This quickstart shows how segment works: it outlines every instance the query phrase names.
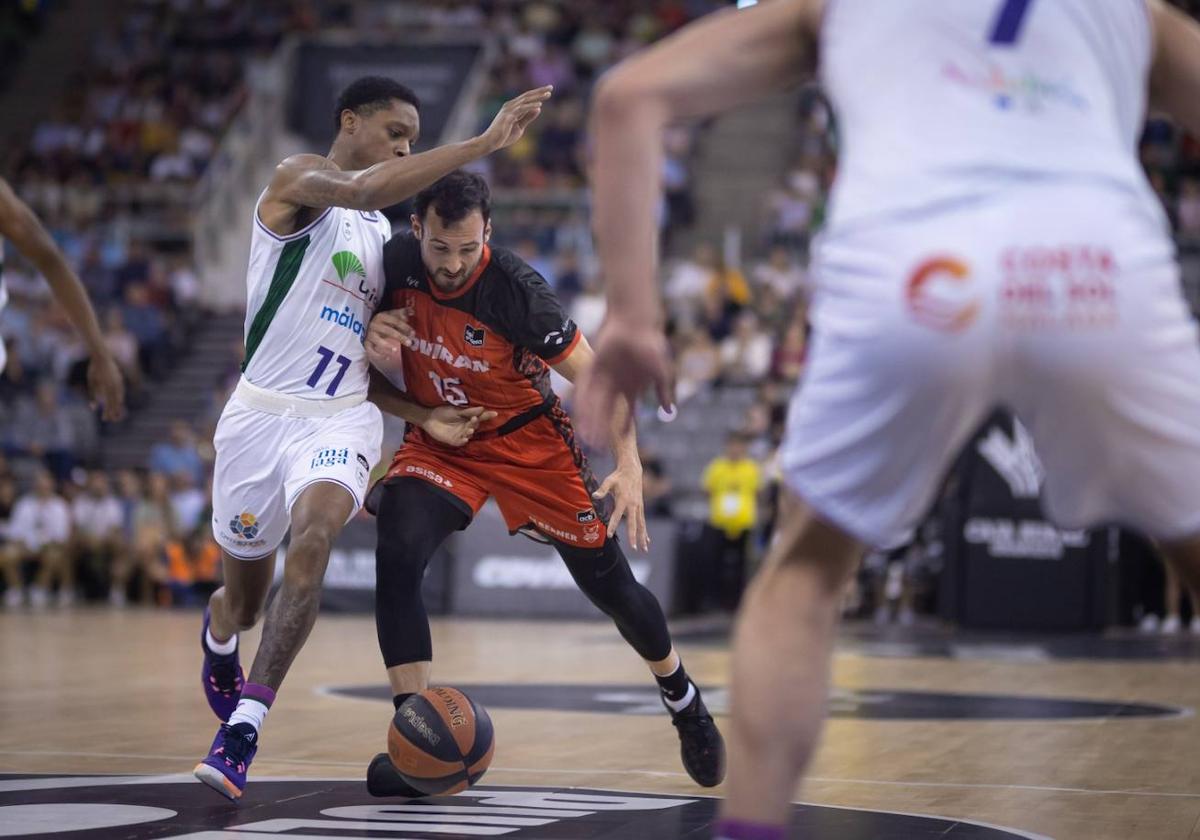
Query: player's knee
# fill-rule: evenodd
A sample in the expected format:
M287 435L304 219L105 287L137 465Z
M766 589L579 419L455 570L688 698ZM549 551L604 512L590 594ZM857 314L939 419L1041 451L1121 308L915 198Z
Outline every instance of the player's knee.
M288 550L288 569L293 566L293 558L303 561L308 561L315 566L314 561L322 561L327 560L338 531L321 523L312 523L294 530Z
M391 598L398 598L420 590L429 558L425 554L409 550L393 553L376 552L376 567L377 591L386 593Z
M840 593L853 574L862 556L863 548L854 538L804 509L804 514L786 518L775 536L765 564L767 570L774 568L788 569L810 577L828 595Z
M602 548L588 549L560 546L559 553L578 586L598 608L610 615L620 612L641 600L641 586L635 579L624 555L616 541L609 539Z

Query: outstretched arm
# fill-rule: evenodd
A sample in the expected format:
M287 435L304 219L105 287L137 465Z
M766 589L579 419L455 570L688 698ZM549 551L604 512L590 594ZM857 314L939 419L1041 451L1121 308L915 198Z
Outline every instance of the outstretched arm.
M103 406L103 418L108 421L120 420L124 414L124 384L117 363L108 349L84 287L49 234L29 207L19 199L4 180L0 178L0 235L11 242L37 269L45 278L54 296L84 340L90 357L88 381L91 398Z
M643 391L654 386L664 408L672 404L673 379L656 280L658 256L655 214L661 200L662 132L669 123L685 118L712 115L798 83L807 68L820 21L823 0L769 0L749 9L713 13L620 64L600 81L592 108L592 133L595 151L593 177L593 225L608 298L607 318L597 338L596 362L584 376L576 406L583 437L596 442L610 436L611 420L620 411L618 397L632 405Z
M680 119L713 115L794 85L802 78L818 23L820 3L815 0L770 0L747 10L730 9L709 15L618 65L600 81L592 109L592 132L595 144L594 195L594 226L612 313L657 328L660 306L655 280L657 226L653 223L661 192L662 129Z
M1167 112L1192 134L1200 136L1200 23L1185 13L1160 0L1149 0L1156 35L1156 53L1151 75L1150 93L1153 104Z
M262 202L264 220L269 224L275 219L291 217L300 208L322 209L333 206L362 210L377 210L403 201L461 166L515 143L540 113L542 104L551 96L551 87L542 87L525 93L506 103L483 134L465 141L440 147L427 152L395 158L358 171L341 170L325 157L308 154L291 156L279 164Z
M611 422L612 434L612 451L618 466L623 464L636 467L640 473L641 466L637 448L636 427L632 420L632 411L629 403L621 400L615 408ZM576 383L595 362L595 353L587 339L581 335L578 343L573 351L565 358L553 366L554 370L571 383Z

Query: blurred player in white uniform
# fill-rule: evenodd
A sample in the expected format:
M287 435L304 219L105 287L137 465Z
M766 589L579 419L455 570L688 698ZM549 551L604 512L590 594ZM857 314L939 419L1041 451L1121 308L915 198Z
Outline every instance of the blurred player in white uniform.
M203 684L207 701L222 723L207 757L194 769L197 777L230 799L240 798L265 716L292 661L307 638L317 615L322 583L333 540L363 503L370 472L380 454L382 421L379 409L367 400L369 370L363 343L383 285L382 250L392 231L380 210L407 198L462 165L517 141L551 92L544 87L507 102L484 135L417 155L408 154L419 133L418 99L408 88L384 77L364 77L346 87L334 111L338 132L328 155L297 155L282 161L256 205L247 278L248 304L242 377L216 428L212 528L223 553L224 585L212 595L202 628ZM256 625L273 579L275 552L290 527L292 534L281 589L270 606L248 682L244 678L237 654L237 632Z
M0 313L7 304L8 294L3 275L6 239L44 276L57 303L61 306L84 341L90 358L87 375L89 393L93 402L101 406L103 419L112 423L124 417L124 382L118 365L107 345L84 287L60 250L34 213L13 191L7 182L0 178ZM4 343L0 339L0 372L7 361Z
M714 14L625 62L603 80L594 102L595 226L609 294L608 315L581 408L585 433L602 434L616 394L635 396L651 384L669 401L669 364L655 279L654 241L663 127L676 119L711 115L799 82L819 54L819 72L837 114L843 146L827 229L815 252L814 346L804 379L791 407L781 461L789 492L767 563L748 593L735 630L728 798L718 838L782 839L791 799L820 733L840 593L867 545L890 547L905 541L965 438L995 404L1010 406L1031 430L1045 467L1047 511L1064 528L1120 520L1157 537L1190 582L1200 583L1200 355L1196 327L1182 298L1170 230L1137 160L1137 143L1149 100L1200 135L1200 25L1158 0L770 0L752 9Z

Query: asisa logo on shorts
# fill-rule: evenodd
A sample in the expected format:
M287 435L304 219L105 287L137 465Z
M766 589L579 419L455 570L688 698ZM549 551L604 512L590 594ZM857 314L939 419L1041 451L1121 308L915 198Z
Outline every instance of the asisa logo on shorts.
M316 451L311 463L311 468L315 469L346 465L349 461L350 454L348 448L324 448Z
M406 466L405 472L425 478L430 481L448 488L452 488L454 486L451 480L434 471L422 466L410 464Z
M906 299L908 311L915 321L935 330L952 333L963 331L971 325L979 314L980 304L971 280L970 270L964 262L954 257L938 256L927 260L918 265L912 273L906 287Z
M230 531L236 536L247 541L253 541L258 535L260 529L256 515L249 512L244 512L232 518L229 524Z

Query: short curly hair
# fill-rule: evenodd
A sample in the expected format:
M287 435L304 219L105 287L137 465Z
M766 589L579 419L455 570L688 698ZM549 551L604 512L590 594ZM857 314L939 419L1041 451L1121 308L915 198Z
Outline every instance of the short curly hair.
M418 96L408 87L390 78L379 76L366 76L353 81L342 91L337 100L334 113L335 130L340 130L342 113L346 110L350 110L362 116L367 116L397 100L411 104L419 111L421 106Z
M490 190L486 180L479 175L460 169L448 174L417 194L414 201L414 211L416 216L424 222L428 209L432 206L443 221L450 224L459 222L476 209L480 211L485 224L490 220Z

